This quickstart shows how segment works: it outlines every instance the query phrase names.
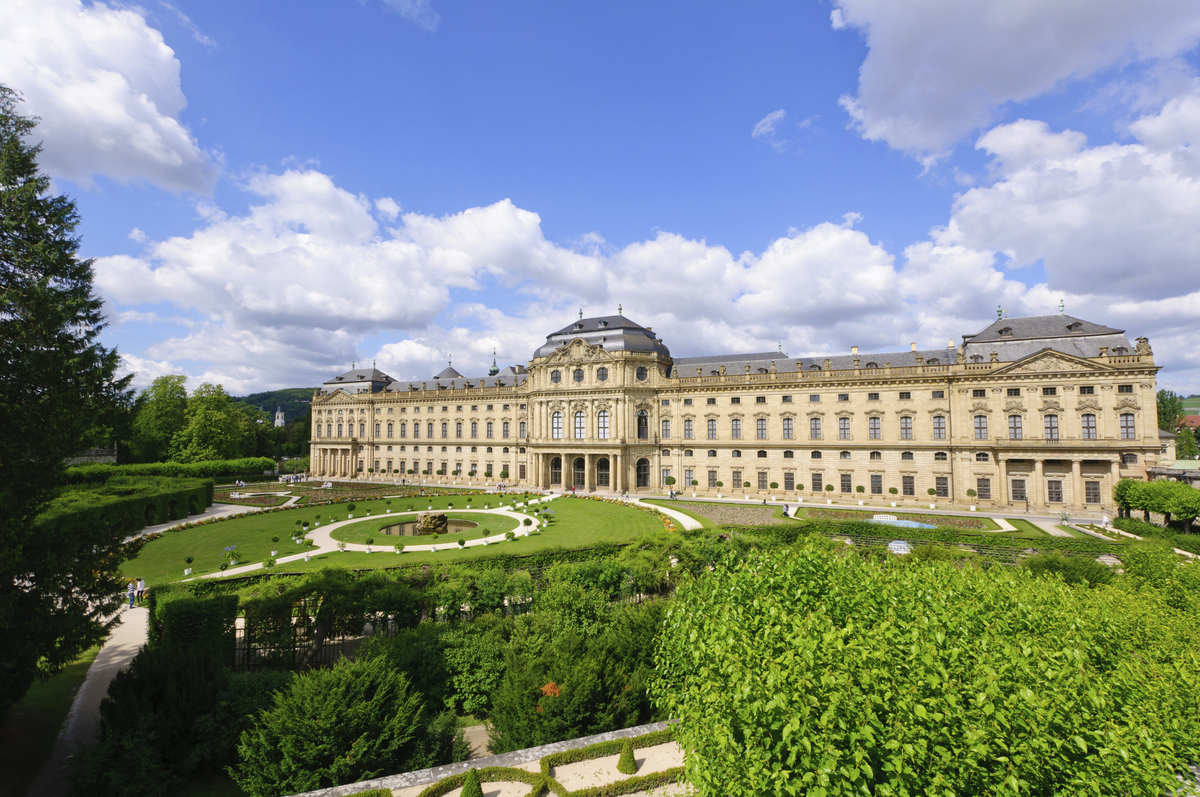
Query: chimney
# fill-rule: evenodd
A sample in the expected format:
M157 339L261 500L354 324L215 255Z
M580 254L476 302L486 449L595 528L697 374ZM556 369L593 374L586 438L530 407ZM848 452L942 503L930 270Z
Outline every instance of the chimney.
M948 344L947 348L950 349L954 349L955 347L954 341L951 338L948 342Z
M912 352L916 352L917 350L917 346L915 342L910 343L910 348Z
M853 346L851 347L852 355L857 356L858 354L858 346Z

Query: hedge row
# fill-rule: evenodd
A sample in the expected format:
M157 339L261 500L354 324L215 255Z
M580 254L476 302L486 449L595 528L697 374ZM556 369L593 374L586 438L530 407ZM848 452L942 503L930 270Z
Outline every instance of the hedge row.
M1131 479L1121 479L1113 489L1114 500L1126 514L1132 509L1165 515L1168 524L1173 514L1183 523L1185 530L1200 514L1200 491L1183 482L1167 481L1143 481Z
M131 464L97 464L68 468L65 477L67 483L92 483L103 482L114 476L149 476L183 478L218 478L261 474L276 467L275 461L267 457L254 457L230 460L216 460L192 463L178 463L174 462Z
M68 489L59 494L35 522L35 526L43 529L53 527L101 527L109 529L114 535L135 533L147 526L179 519L204 511L212 503L213 485L212 480L151 478L135 479L112 479L93 489Z
M541 773L550 777L552 768L620 753L626 739L622 738L601 742L583 747L550 754L541 759L540 765ZM672 727L631 738L632 745L636 749L650 747L674 741L675 737Z

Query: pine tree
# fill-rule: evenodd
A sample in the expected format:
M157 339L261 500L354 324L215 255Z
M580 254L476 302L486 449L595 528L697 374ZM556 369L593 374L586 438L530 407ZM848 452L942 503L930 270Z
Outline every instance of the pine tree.
M100 299L92 293L92 260L79 260L78 216L72 199L51 194L49 177L39 172L37 158L41 146L28 143L37 121L18 113L19 94L0 85L0 362L4 362L4 377L0 381L0 716L23 694L36 676L53 674L107 634L104 618L114 615L120 601L120 563L125 556L121 540L102 527L34 529L34 521L60 482L64 459L79 451L98 418L130 403L129 378L115 379L119 355L97 342L104 325Z

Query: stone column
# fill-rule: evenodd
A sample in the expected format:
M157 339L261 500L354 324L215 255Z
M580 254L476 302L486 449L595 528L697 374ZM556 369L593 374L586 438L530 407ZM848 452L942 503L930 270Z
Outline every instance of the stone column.
M1072 497L1071 506L1074 508L1083 508L1084 504L1084 492L1081 468L1081 460L1077 458L1072 459L1072 479L1071 483Z
M593 469L591 465L591 454L586 453L583 455L584 463L584 480L581 489L585 492L589 491L593 488L592 479Z
M1106 493L1102 493L1102 504L1104 495L1108 495L1111 499L1113 489L1120 480L1119 468L1120 464L1118 454L1118 460L1113 460L1110 464L1110 482L1109 489ZM1112 502L1115 506L1115 501ZM1119 512L1119 507L1116 508Z
M999 483L993 493L995 502L1000 505L1011 506L1011 498L1009 495L1009 491L1007 471L1007 460L999 457L997 461L999 478Z
M1034 459L1034 467L1033 488L1030 501L1033 506L1039 508L1043 508L1044 478L1044 468L1042 459Z

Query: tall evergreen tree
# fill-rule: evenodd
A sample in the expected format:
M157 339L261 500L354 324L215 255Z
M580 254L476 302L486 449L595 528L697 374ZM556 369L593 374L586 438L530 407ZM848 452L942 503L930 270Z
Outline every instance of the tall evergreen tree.
M128 378L115 379L119 355L97 342L104 323L100 300L93 293L92 261L78 258L77 215L72 199L50 194L50 178L40 173L37 158L41 146L28 143L37 121L18 113L19 94L0 85L0 360L5 366L0 385L0 717L40 674L52 674L104 637L120 602L120 564L125 552L120 539L102 528L34 528L34 522L60 482L64 459L79 450L96 418L129 401Z

